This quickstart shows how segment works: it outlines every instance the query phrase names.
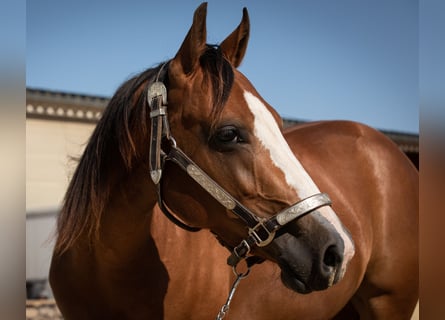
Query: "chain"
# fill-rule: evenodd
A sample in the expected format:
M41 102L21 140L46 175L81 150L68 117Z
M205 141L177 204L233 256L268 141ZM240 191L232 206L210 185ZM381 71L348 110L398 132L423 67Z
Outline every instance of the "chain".
M216 320L222 320L226 315L229 310L231 301L238 286L241 280L245 278L249 275L250 269L250 267L248 267L247 271L243 273L242 272L238 273L235 266L232 268L235 275L236 275L236 279L232 285L232 286L227 299L224 305L223 305L216 318Z

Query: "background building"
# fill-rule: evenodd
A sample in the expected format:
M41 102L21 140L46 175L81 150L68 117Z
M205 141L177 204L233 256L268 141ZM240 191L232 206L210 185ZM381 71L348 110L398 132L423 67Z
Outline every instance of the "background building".
M26 101L26 236L26 273L28 298L44 296L52 296L46 283L52 251L56 217L70 178L76 166L76 159L80 156L87 141L108 100L103 98L27 89Z

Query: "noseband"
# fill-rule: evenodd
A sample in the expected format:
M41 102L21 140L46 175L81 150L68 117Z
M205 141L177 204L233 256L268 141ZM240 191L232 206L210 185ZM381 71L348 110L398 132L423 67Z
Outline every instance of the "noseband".
M157 80L149 86L147 98L150 109L151 125L150 152L150 175L158 190L158 202L161 209L170 220L185 230L194 232L201 229L189 226L178 220L165 206L162 195L162 170L166 161L171 161L177 165L183 170L216 200L227 209L231 211L248 226L248 237L242 241L234 248L225 244L232 252L226 262L234 268L240 261L247 258L253 246L264 247L271 243L275 237L277 231L290 222L323 206L331 205L331 201L326 193L315 194L298 202L269 218L265 218L257 216L244 206L211 178L176 145L176 140L171 136L167 115L167 90L164 84Z

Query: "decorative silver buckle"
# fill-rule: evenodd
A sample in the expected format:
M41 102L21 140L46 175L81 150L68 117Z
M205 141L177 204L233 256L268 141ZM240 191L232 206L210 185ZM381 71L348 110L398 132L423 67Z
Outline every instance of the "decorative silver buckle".
M153 101L154 103L154 98L158 97L159 95L162 99L161 103L161 107L167 105L167 90L165 86L162 82L156 81L149 86L147 93L147 98L150 108L154 107Z

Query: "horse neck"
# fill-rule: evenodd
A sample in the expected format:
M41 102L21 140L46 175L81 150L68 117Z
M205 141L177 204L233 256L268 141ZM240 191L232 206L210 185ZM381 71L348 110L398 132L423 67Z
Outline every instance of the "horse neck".
M146 166L139 165L128 174L120 177L118 174L109 195L109 200L104 209L101 222L99 240L96 245L101 247L97 251L105 254L106 258L113 259L124 262L126 257L133 260L139 251L148 254L146 246L151 237L150 232L150 227L153 210L156 204L157 196L155 187L151 181Z

